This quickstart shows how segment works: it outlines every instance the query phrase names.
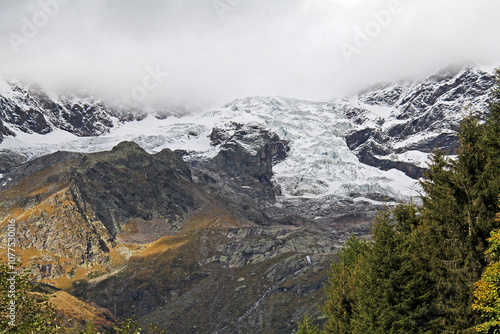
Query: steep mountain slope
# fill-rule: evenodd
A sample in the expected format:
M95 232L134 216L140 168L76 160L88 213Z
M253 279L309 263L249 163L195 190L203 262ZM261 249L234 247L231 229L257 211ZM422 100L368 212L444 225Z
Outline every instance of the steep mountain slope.
M135 120L143 119L148 113L153 114L160 119L176 114L185 113L184 108L179 106L169 106L161 109L150 107L145 111L143 106L133 106L127 105L120 101L111 102L105 102L99 98L89 93L79 93L69 92L64 94L46 91L36 84L24 84L17 81L0 81L0 143L5 137L14 136L19 132L30 134L46 134L59 131L64 131L79 137L89 137L102 135L121 124Z
M274 168L274 181L279 184L285 198L320 198L326 196L351 199L369 198L378 201L404 199L419 194L415 179L421 176L429 152L436 147L447 149L452 153L457 144L454 130L468 108L483 112L487 104L489 90L494 82L493 70L470 66L462 69L447 69L418 81L393 83L370 88L351 98L324 102L301 101L287 98L255 97L236 100L218 109L179 117L139 116L139 120L134 120L130 111L125 111L123 117L97 100L88 99L69 103L63 98L53 98L51 106L60 105L58 112L42 107L49 104L45 99L32 97L44 95L14 86L1 90L4 114L0 119L9 131L0 145L3 154L14 152L29 159L59 150L86 152L108 150L123 140L134 141L152 154L165 148L186 150L185 160L192 161L214 157L222 146L209 138L215 129L222 135L229 138L235 132L233 122L268 130L289 143L290 151ZM66 121L74 108L76 113L74 117L89 125L77 131ZM32 129L29 120L42 117L48 125L41 130ZM43 115L24 117L14 110L40 110ZM52 132L44 135L25 134L26 130L38 133ZM97 134L103 134L96 137L77 137ZM72 109L71 103L79 105ZM163 115L168 112L155 112Z
M66 259L77 266L96 264L106 264L109 260L109 250L115 246L118 232L122 230L125 223L135 220L154 228L157 219L163 221L162 235L181 220L188 211L201 205L201 200L195 198L191 183L189 170L179 157L167 150L152 157L135 144L124 142L109 152L87 155L75 153L61 152L39 158L21 166L8 174L9 181L3 185L0 198L1 216L2 221L12 218L19 222L17 226L17 237L23 248L32 248L49 252L54 256ZM0 236L0 242L5 245L7 234ZM48 272L49 277L61 276L61 273ZM145 236L151 240L155 235Z
M429 152L437 146L453 155L458 143L454 131L466 108L484 112L494 77L491 72L473 66L458 70L446 70L416 82L393 83L370 88L349 99L317 102L275 97L253 97L236 100L220 108L190 115L164 117L167 112L136 116L132 111L109 108L97 99L58 96L15 83L4 84L0 90L0 247L5 249L7 221L15 218L19 255L39 279L64 289L85 300L110 310L120 317L136 314L142 323L155 322L175 333L266 333L290 333L306 311L315 316L329 264L349 234L368 235L372 218L381 205L418 195L417 177L421 176Z
M232 333L239 331L289 333L306 311L317 313L314 307L323 298L319 292L339 243L331 235L314 230L308 220L288 218L287 210L276 208L272 216L265 209L275 201L276 190L270 181L273 163L286 151L286 144L262 129L252 129L261 136L255 152L248 152L243 145L248 129L243 127L236 130L236 137L221 144L223 148L217 156L197 167L195 182L190 169L178 155L167 149L153 155L131 142L122 142L110 151L89 154L60 152L38 158L24 164L5 175L7 180L0 191L1 249L7 245L6 224L13 218L16 222L17 254L40 280L65 289L122 317L137 315L142 322L154 321L179 334L187 331ZM179 316L191 315L193 321L179 322ZM286 304L294 305L300 301L303 305L297 309ZM211 298L214 290L218 291L218 298Z
M5 82L0 85L0 139L14 134L12 130L16 129L28 133L46 134L56 129L60 129L73 133L78 136L96 136L107 132L114 125L113 119L101 102L92 98L79 98L75 96L50 96L37 86L25 86L17 82Z
M442 71L415 83L400 83L368 91L360 95L357 102L360 109L352 109L347 115L357 124L346 137L347 146L357 154L361 162L384 169L396 168L413 178L422 176L422 161L427 153L438 147L452 154L459 144L454 131L467 111L485 112L487 105L488 93L495 81L492 74L475 67L468 67L460 71L450 69Z

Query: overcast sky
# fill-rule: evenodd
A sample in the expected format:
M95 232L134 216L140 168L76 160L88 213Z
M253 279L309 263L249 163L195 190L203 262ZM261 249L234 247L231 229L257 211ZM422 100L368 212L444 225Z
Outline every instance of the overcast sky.
M190 0L0 0L0 77L34 81L55 89L87 89L103 96L115 99L131 96L137 101L170 102L206 107L220 105L239 97L258 95L276 95L306 99L327 99L352 93L356 90L378 82L420 77L446 66L465 63L500 64L500 0Z

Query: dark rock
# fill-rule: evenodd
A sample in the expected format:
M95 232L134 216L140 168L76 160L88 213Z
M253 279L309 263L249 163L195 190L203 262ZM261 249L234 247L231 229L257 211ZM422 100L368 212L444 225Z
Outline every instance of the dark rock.
M218 154L214 159L215 168L226 173L229 177L239 179L242 186L251 186L251 184L259 183L263 185L264 197L273 200L275 192L271 180L273 174L272 170L272 166L285 158L289 148L288 143L282 140L275 134L273 134L266 130L255 126L242 126L236 123L234 132L231 136L219 129L213 129L211 136L213 144L220 143L220 150Z
M87 159L80 169L72 169L71 179L75 186L75 192L79 192L77 196L86 206L90 206L100 220L112 235L116 235L127 221L134 218L139 218L148 222L155 217L166 220L167 225L180 222L184 214L198 205L187 187L191 181L190 170L180 157L168 149L162 151L154 155L150 155L133 142L122 142L109 152L85 155Z
M454 133L442 133L435 137L424 140L418 143L412 144L407 147L408 150L417 150L429 153L437 149L441 150L447 154L456 154L460 145L458 136ZM396 150L395 154L396 153L402 153L402 150Z
M420 167L414 165L410 163L399 161L394 161L387 159L380 159L376 157L372 149L368 146L365 146L359 150L358 155L360 162L364 163L368 165L376 167L382 170L398 169L413 179L417 179L423 176L424 169Z
M345 113L348 118L356 120L360 126L346 134L345 139L349 149L355 152L361 162L385 170L396 168L414 179L422 176L423 168L410 162L381 158L392 153L402 153L413 150L429 153L438 148L448 154L456 153L459 145L458 138L454 132L457 128L459 123L458 116L468 104L473 103L480 112L486 112L488 94L495 81L494 75L483 71L475 67L469 67L464 70L456 68L449 68L418 82L412 84L404 83L378 86L360 93L359 101L371 105L383 106L392 108L391 118L400 121L389 127L385 126L385 122L378 122L376 126L371 123L364 128L362 126L368 118L363 114L368 111L358 108L347 108ZM417 134L426 134L423 139L403 145L399 144ZM398 149L392 148L398 144Z
M180 224L187 213L201 205L199 195L201 191L192 182L189 169L179 156L169 150L164 150L154 155L150 155L134 143L124 141L108 152L85 154L58 152L25 163L5 175L6 183L0 193L0 206L2 214L6 215L13 210L17 212L37 212L20 221L18 228L18 238L21 247L50 251L56 256L71 257L77 265L102 264L109 260L109 249L114 247L117 236L126 224L138 230L134 239L137 242L151 242L162 236L172 234L171 227ZM12 197L12 192L18 195Z
M79 153L67 152L60 152L62 151L40 157L22 164L17 167L13 169L8 173L4 175L4 179L9 180L0 186L0 190L4 190L17 185L19 181L30 176L50 167L54 165L64 163L73 160L77 160L82 159L83 155Z
M370 145L374 144L377 145L377 150L382 152L376 154L387 154L388 150L382 146L376 144L378 143L386 141L386 140L378 129L367 128L358 131L354 131L346 135L345 139L349 149L354 150L363 144L364 144L370 139L374 139L370 143Z
M67 96L61 95L54 99L47 94L44 90L35 85L30 86L18 83L10 82L11 92L9 98L0 95L0 143L5 136L15 135L4 125L8 124L14 128L27 133L45 134L57 129L65 130L78 136L98 136L108 132L114 126L113 118L123 121L130 121L143 118L147 115L141 110L130 110L124 107L120 108L106 106L102 101L86 96L71 95Z
M1 150L0 153L0 173L6 173L17 167L23 163L26 162L27 158L26 156L17 153L10 150Z

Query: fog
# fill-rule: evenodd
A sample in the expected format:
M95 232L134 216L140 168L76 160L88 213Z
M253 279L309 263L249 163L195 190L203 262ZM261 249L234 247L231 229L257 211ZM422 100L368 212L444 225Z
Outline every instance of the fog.
M349 94L378 82L417 78L447 66L473 63L493 65L500 64L500 0L467 1L437 0L168 0L55 0L17 1L1 0L0 5L0 78L34 82L54 90L84 90L108 99L149 103L172 103L205 108L220 105L239 97L265 95L324 100Z

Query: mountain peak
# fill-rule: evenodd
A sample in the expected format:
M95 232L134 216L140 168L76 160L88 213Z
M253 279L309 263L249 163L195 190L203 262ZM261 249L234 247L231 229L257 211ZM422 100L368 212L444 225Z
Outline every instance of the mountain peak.
M50 99L39 94L25 93L29 105L21 98L0 98L4 108L0 110L0 135L3 129L4 142L0 148L10 149L29 157L33 157L59 150L73 150L83 152L110 150L122 141L135 142L149 153L156 153L166 148L185 151L184 157L191 161L216 157L228 145L214 145L211 137L215 129L224 129L224 136L234 136L236 130L231 128L232 122L266 129L288 143L291 153L274 167L273 177L287 197L357 196L379 194L375 197L404 198L417 195L415 179L422 175L428 153L437 146L452 153L458 144L454 130L463 115L464 107L471 105L479 110L486 111L489 91L495 81L494 74L474 65L459 69L451 67L417 81L382 84L363 91L357 97L327 101L307 101L290 98L262 96L237 99L220 108L198 113L176 117L171 116L143 115L129 118L118 109L111 111L97 99L75 100L69 105L64 105L66 98ZM43 143L44 135L24 144L25 133L56 133L55 129L68 131L82 137ZM233 137L241 146L253 152L252 143L247 144L248 135L241 138ZM115 151L140 149L130 142L116 146ZM16 133L19 139L12 140L11 133Z
M122 141L112 149L113 152L124 151L131 151L142 152L146 153L143 148L140 147L136 142L132 141Z

